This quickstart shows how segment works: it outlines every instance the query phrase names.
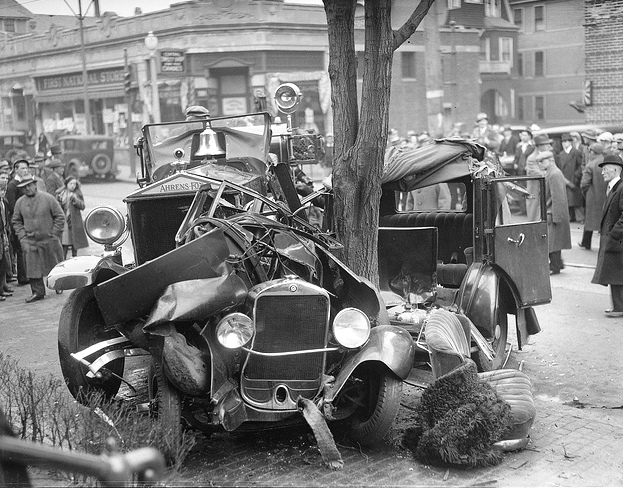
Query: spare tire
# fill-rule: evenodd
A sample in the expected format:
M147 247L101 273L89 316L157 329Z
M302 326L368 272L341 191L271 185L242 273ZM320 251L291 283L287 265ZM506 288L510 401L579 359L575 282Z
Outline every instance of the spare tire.
M104 176L108 174L112 169L112 161L110 157L106 154L102 153L97 153L93 158L91 164L93 170L96 175Z

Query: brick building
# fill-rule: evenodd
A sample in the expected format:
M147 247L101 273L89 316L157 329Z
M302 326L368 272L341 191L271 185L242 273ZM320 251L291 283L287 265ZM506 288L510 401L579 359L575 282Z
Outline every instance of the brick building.
M587 122L598 124L623 126L623 0L586 0L584 11L585 16L584 23L586 42L585 50L586 54L586 114Z
M584 24L584 0L510 0L515 23L519 28L518 39L517 72L513 82L516 92L516 112L515 117L518 122L535 123L543 127L582 123L586 122L584 114L572 107L571 103L581 103L585 79Z

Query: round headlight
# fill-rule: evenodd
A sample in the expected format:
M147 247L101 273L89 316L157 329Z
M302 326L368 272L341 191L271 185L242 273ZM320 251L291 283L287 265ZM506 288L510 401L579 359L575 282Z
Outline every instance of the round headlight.
M362 346L368 339L370 332L370 323L368 317L361 311L355 308L347 308L340 311L336 316L333 323L333 333L339 344L347 348L356 348Z
M84 222L87 235L95 242L101 244L112 244L121 238L125 232L126 226L125 218L120 211L113 207L109 206L103 206L92 209L86 217Z
M218 324L216 328L216 333L219 343L225 347L231 349L240 348L249 342L253 336L254 330L254 325L252 319L241 313L233 313L224 317Z

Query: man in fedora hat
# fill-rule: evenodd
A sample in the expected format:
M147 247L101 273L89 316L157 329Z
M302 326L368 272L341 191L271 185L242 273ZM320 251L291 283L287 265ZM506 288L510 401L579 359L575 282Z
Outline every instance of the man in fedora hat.
M36 180L30 175L18 184L18 188L23 188L25 195L21 196L15 205L12 220L13 227L22 249L26 266L26 272L32 291L32 296L25 300L28 304L45 298L45 286L42 278L47 275L56 264L64 259L60 238L62 234L65 222L65 215L57 199L48 193L38 191Z
M553 140L549 138L548 134L542 132L535 135L534 139L535 149L526 159L526 176L542 176L542 172L537 162L537 156L544 152L549 152L553 151ZM526 201L526 210L529 221L536 221L540 220L540 185L538 181L534 180L529 180L526 187L532 197Z
M604 157L603 154L604 150L603 145L595 142L590 145L588 155L588 161L582 173L581 185L581 190L585 200L585 211L584 230L582 240L578 243L579 247L587 250L591 249L592 235L594 231L599 231L603 208L606 196L606 184L599 166L603 161Z
M537 163L542 171L545 178L545 195L547 215L548 241L548 247L550 263L550 274L554 275L559 274L563 266L561 251L564 249L571 249L571 239L567 198L566 191L565 179L561 171L555 164L553 151L543 151L536 156Z
M500 143L500 136L489 126L488 117L486 113L479 113L476 118L476 126L472 135L476 142L483 145L488 149L494 152L498 150Z
M606 193L606 201L604 205L600 228L600 241L598 257L594 275L592 279L592 283L604 285L610 285L612 304L612 308L605 311L606 317L623 317L623 186L621 182L621 173L623 169L623 160L619 155L605 155L602 162L598 165L601 169L604 180L607 184Z
M563 133L561 136L562 149L558 155L557 165L561 170L565 178L569 210L570 222L578 222L583 223L584 219L584 202L580 187L581 178L582 178L583 157L581 152L573 147L573 139L570 133Z
M45 181L46 189L47 192L53 195L64 186L64 180L63 176L65 168L64 163L60 159L56 158L52 158L49 167L52 172L48 176Z
M515 155L513 163L513 167L517 175L526 175L526 162L529 155L534 152L535 148L532 138L532 133L528 127L520 131L519 136L520 140L517 145L514 153Z

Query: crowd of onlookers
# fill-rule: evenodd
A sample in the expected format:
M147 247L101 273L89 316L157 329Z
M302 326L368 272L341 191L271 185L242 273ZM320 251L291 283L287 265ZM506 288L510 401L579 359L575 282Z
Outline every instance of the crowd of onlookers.
M13 296L12 282L22 285L30 284L33 295L25 300L29 303L43 299L46 293L43 279L58 262L65 259L69 252L75 257L79 248L87 247L88 243L81 214L85 207L84 200L79 181L73 176L64 177L65 165L58 157L58 148L50 148L45 155L39 151L33 159L18 151L8 155L10 159L0 160L0 302Z

